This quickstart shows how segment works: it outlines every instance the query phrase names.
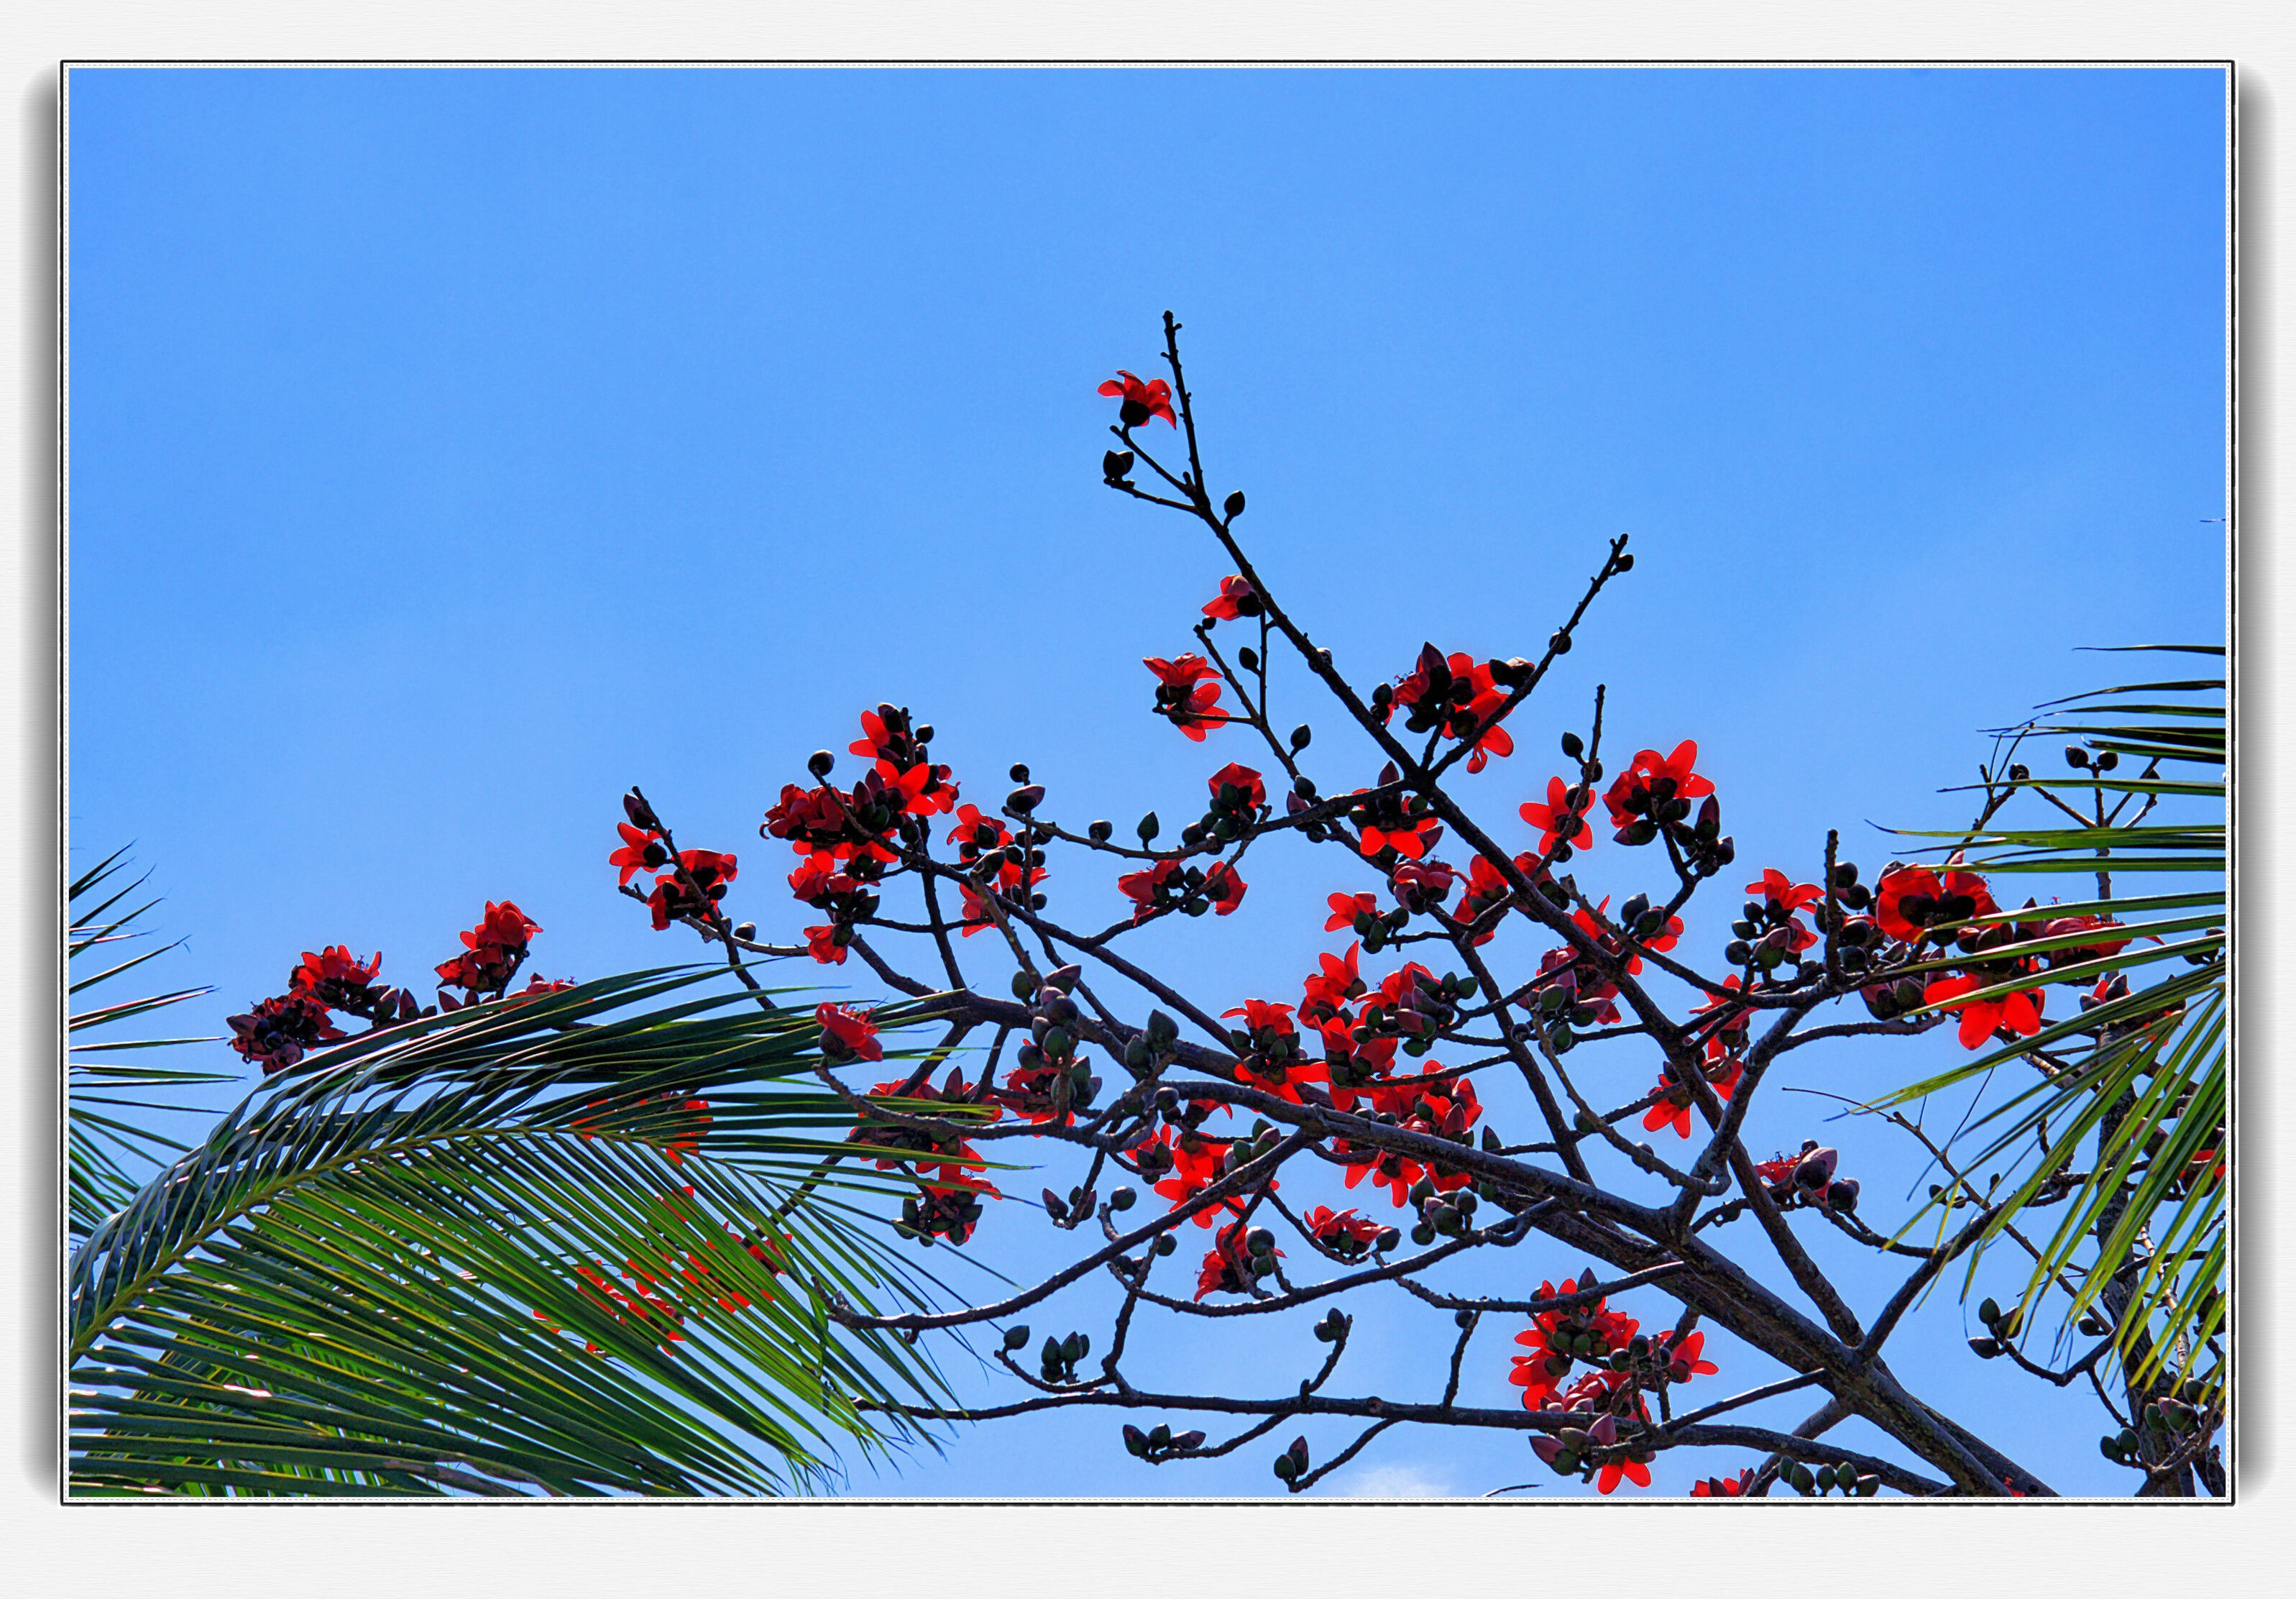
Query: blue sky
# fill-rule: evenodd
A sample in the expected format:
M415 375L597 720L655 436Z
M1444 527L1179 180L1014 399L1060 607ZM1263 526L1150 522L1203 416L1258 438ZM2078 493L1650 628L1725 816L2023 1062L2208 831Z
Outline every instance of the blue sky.
M540 970L591 976L680 955L611 890L616 796L642 782L686 841L742 854L736 908L778 934L803 922L756 827L764 806L880 698L913 705L977 800L1025 759L1063 819L1192 815L1204 775L1243 749L1191 745L1148 717L1144 656L1175 654L1226 565L1182 524L1100 487L1110 371L1152 372L1163 309L1180 314L1215 486L1250 493L1245 530L1268 580L1362 684L1406 670L1423 638L1485 655L1534 654L1619 531L1638 554L1470 799L1505 837L1602 682L1616 749L1698 740L1744 863L1811 875L1828 826L1871 871L1889 852L1873 824L1949 825L1991 728L2114 671L2078 646L2224 637L2224 81L2193 71L75 71L70 81L70 829L76 864L129 841L164 892L176 979L217 984L206 1023L275 989L300 950L346 940L413 981L492 898L512 898L541 922ZM1152 1473L1120 1454L1106 1414L992 1424L860 1492L1259 1493L1265 1455ZM1894 1350L1898 1375L2069 1489L2124 1490L2096 1454L2097 1407L1971 1360L1943 1293ZM1319 928L1329 864L1260 856L1242 913L1141 944L1207 998L1293 997ZM1390 1434L1334 1489L1475 1491L1549 1476L1509 1437ZM1316 1346L1299 1324L1164 1337L1165 1369L1283 1383ZM1448 1324L1395 1308L1365 1315L1357 1392L1425 1388ZM1807 1086L1870 1093L1942 1059L1933 1041L1813 1062ZM1368 782L1372 767L1292 676L1275 714L1315 721L1325 788ZM1895 1196L1918 1169L1867 1128L1839 1135ZM1016 1275L1045 1259L1019 1212L980 1252ZM1749 1135L1792 1148L1817 1103L1776 1096ZM1115 890L1080 873L1054 883L1079 922L1114 914ZM1505 1331L1490 1330L1468 1397L1505 1404ZM1521 1250L1522 1288L1581 1265L1543 1244ZM1735 901L1717 896L1685 944L1711 955ZM1644 888L1608 850L1581 880ZM1840 1269L1871 1304L1888 1283L1844 1255Z

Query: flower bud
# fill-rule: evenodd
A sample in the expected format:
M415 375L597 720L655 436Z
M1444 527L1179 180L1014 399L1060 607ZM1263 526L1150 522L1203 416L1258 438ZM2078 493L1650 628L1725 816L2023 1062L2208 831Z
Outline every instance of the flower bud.
M1008 1351L1016 1351L1026 1346L1029 1339L1030 1330L1027 1324L1019 1324L1005 1330L1003 1340L1004 1348Z
M1226 517L1232 519L1242 513L1246 504L1245 497L1242 491L1238 490L1228 495L1224 503L1224 511Z
M1111 451L1104 454L1103 465L1105 480L1111 483L1120 482L1128 477L1136 463L1135 454L1129 451Z
M1144 816L1136 826L1136 832L1144 847L1148 846L1158 835L1161 826L1155 812L1152 811Z
M1169 1232L1159 1235L1152 1247L1155 1254L1159 1256L1169 1256L1177 1251L1177 1241Z

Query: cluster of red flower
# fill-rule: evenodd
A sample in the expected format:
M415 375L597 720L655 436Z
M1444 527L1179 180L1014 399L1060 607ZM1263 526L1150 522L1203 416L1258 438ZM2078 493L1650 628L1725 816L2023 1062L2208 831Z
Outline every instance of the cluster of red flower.
M1611 1493L1622 1479L1648 1487L1651 1454L1621 1439L1620 1422L1638 1431L1649 1424L1644 1393L1719 1371L1718 1365L1703 1357L1704 1333L1693 1332L1677 1341L1672 1330L1645 1338L1636 1318L1609 1309L1604 1297L1542 1311L1516 1340L1532 1353L1513 1358L1510 1382L1523 1388L1526 1409L1587 1416L1589 1424L1534 1438L1533 1447L1545 1462L1563 1474L1583 1472L1599 1463L1598 1492ZM1575 1284L1542 1283L1539 1296L1544 1300L1587 1292L1596 1282L1590 1267ZM1577 1361L1594 1367L1564 1390L1559 1387Z
M1491 758L1510 756L1515 748L1511 734L1502 725L1485 726L1486 720L1508 701L1508 690L1520 682L1529 663L1520 661L1477 661L1466 652L1444 653L1431 643L1424 645L1414 670L1391 686L1383 683L1374 690L1371 707L1384 723L1398 709L1406 714L1406 729L1414 734L1434 732L1455 741L1472 741L1466 765L1471 774L1481 771Z
M258 1002L249 1012L227 1018L232 1049L269 1075L290 1069L319 1045L348 1037L332 1021L331 1012L358 1017L377 1027L414 1019L438 1009L453 1010L490 996L501 997L526 957L530 937L542 930L510 902L488 902L479 926L461 934L463 951L436 968L440 988L435 1007L422 1006L412 992L376 982L382 958L380 952L360 961L343 945L306 953L291 972L286 993ZM572 983L534 978L521 997L563 990ZM444 990L447 986L463 988L466 996L459 1001Z

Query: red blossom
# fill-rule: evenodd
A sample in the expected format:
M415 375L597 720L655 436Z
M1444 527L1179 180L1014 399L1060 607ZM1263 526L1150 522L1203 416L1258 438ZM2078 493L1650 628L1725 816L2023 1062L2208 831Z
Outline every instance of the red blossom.
M1584 1305L1550 1309L1537 1314L1530 1328L1517 1335L1515 1341L1532 1352L1513 1359L1508 1382L1524 1389L1523 1407L1534 1410L1545 1408L1577 1358L1604 1359L1611 1350L1626 1348L1641 1327L1637 1318L1608 1309L1606 1297ZM1553 1283L1542 1282L1538 1298L1549 1300L1591 1287L1595 1280L1590 1270L1577 1283L1567 1280L1559 1290ZM1582 1340L1592 1340L1593 1353L1582 1357L1574 1347ZM1595 1374L1606 1378L1623 1374L1603 1371Z
M1788 874L1775 868L1764 870L1761 880L1745 886L1744 892L1761 895L1771 904L1790 914L1821 901L1825 894L1822 887L1811 884L1795 884Z
M355 958L346 946L331 946L319 952L305 952L299 964L290 975L290 989L319 992L328 988L363 988L369 987L379 972L381 957L380 951L363 963Z
M1303 999L1299 1012L1303 1019L1317 1025L1338 1015L1348 1002L1365 991L1358 967L1360 943L1351 943L1344 957L1324 954L1319 956L1319 971L1305 980Z
M1221 1230L1214 1249L1203 1258L1194 1299L1199 1301L1212 1292L1246 1293L1250 1291L1256 1280L1248 1243L1249 1235L1241 1219ZM1283 1250L1272 1250L1272 1255L1280 1259Z
M231 1047L247 1060L260 1066L266 1077L293 1067L312 1046L347 1036L330 1020L325 1005L310 992L297 991L259 1002L251 1012L226 1018L233 1035L229 1040Z
M1925 867L1899 866L1884 872L1876 888L1874 914L1883 931L1892 938L1910 942L1922 939L1931 926L1962 922L1995 913L1997 907L1983 878L1964 870L1948 870L1942 874Z
M1652 1480L1647 1464L1628 1456L1615 1457L1605 1462L1598 1472L1596 1486L1600 1494L1608 1495L1618 1486L1622 1478L1639 1487L1648 1487Z
M1171 1201L1172 1210L1180 1208L1219 1179L1219 1160L1229 1146L1229 1141L1213 1139L1188 1129L1166 1144L1160 1128L1156 1144L1170 1157L1169 1177L1154 1184L1154 1192ZM1232 1195L1195 1213L1193 1219L1201 1227L1213 1226L1222 1214L1242 1215L1245 1204L1241 1195ZM1270 1181L1267 1187L1273 1189L1278 1185Z
M1426 1173L1425 1168L1409 1157L1396 1152L1356 1145L1342 1138L1334 1140L1333 1150L1345 1164L1344 1186L1352 1189L1368 1175L1373 1178L1373 1187L1389 1190L1393 1205L1405 1206L1410 1190Z
M1161 658L1144 658L1144 662L1160 680L1153 708L1156 714L1168 718L1192 741L1202 742L1210 729L1232 719L1227 712L1216 709L1223 686L1208 660L1189 652L1169 661Z
M1447 899L1459 874L1450 865L1437 860L1398 862L1390 874L1389 889L1398 906L1414 914L1425 914Z
M1141 872L1119 875L1117 887L1135 902L1134 924L1145 920L1152 913L1185 898L1185 869L1178 861L1163 860Z
M1267 803L1263 775L1250 767L1232 761L1209 778L1208 786L1217 809L1256 811ZM1234 798L1224 794L1223 790L1234 790Z
M1965 1049L1976 1050L1998 1031L2029 1037L2040 1030L2045 991L2039 988L2014 991L1995 997L1951 1003L1964 996L1995 986L1992 979L1968 974L1931 980L1923 990L1924 1004L1941 1006L1960 1018L1958 1038Z
M1604 798L1613 827L1623 832L1639 816L1649 816L1653 807L1707 797L1715 792L1713 783L1693 772L1698 749L1695 740L1684 740L1664 757L1651 749L1638 751L1631 763L1619 774Z
M1661 1069L1658 1088L1663 1096L1646 1111L1642 1123L1645 1130L1655 1131L1670 1126L1679 1137L1689 1138L1692 1131L1691 1111L1694 1102L1690 1087L1677 1078L1670 1065ZM1742 1065L1735 1060L1724 1055L1725 1069L1718 1070L1713 1062L1702 1069L1718 1098L1726 1103L1742 1079Z
M1292 1006L1249 998L1242 1006L1232 1009L1223 1013L1223 1018L1245 1017L1247 1029L1256 1034L1265 1031L1280 1035L1293 1035L1296 1031L1292 1017Z
M1717 1497L1743 1497L1751 1485L1754 1475L1753 1468L1746 1468L1734 1477L1702 1479L1694 1484L1691 1491L1693 1496Z
M838 1060L882 1061L883 1053L875 1024L865 1013L824 1002L816 1006L816 1019L822 1030L821 1046L824 1055Z
M1258 615L1261 608L1259 595L1251 584L1241 576L1232 575L1222 579L1218 594L1202 607L1203 614L1217 620L1230 619Z
M1479 662L1464 652L1444 654L1431 644L1424 646L1414 670L1397 684L1385 701L1375 705L1382 721L1389 721L1396 709L1405 710L1408 730L1422 733L1439 728L1445 736L1463 740L1480 727L1484 720L1506 702L1507 693L1499 686L1490 661ZM1468 757L1468 771L1480 772L1492 756L1511 756L1514 747L1510 733L1496 726L1481 730Z
M308 994L330 1009L346 1012L377 1021L413 1015L414 1003L411 996L376 982L382 957L379 951L363 962L356 958L346 946L330 946L318 952L304 952L301 963L290 972L289 992Z
M1550 777L1546 803L1527 802L1519 808L1521 819L1541 832L1538 850L1540 856L1552 855L1560 842L1582 849L1593 841L1593 835L1583 816L1592 801L1591 790L1567 785L1561 776Z
M969 865L983 853L1001 849L1013 841L1012 834L1003 822L980 811L977 806L966 802L955 812L955 824L947 834L947 842L958 845L960 860Z
M1390 824L1368 824L1362 825L1358 849L1365 857L1374 857L1388 848L1407 859L1415 860L1423 857L1440 836L1440 824L1431 815L1416 818L1403 818Z
M1228 915L1240 906L1249 886L1228 861L1215 862L1205 874L1201 890L1214 906L1217 915Z
M1374 894L1366 892L1351 895L1335 892L1328 897L1329 917L1323 931L1331 931L1354 928L1360 931L1359 918L1378 916L1377 903Z
M1160 416L1170 425L1177 425L1170 403L1171 390L1165 380L1158 379L1144 381L1129 372L1119 369L1118 377L1103 382L1096 392L1104 397L1121 398L1120 420L1126 428L1140 425L1152 418Z
M808 954L819 964L843 964L848 954L847 945L839 939L841 929L836 925L817 925L806 927L802 931L808 942Z
M805 857L789 874L788 882L794 898L808 904L820 904L839 894L851 892L857 885L853 878L838 871L838 864L832 856L812 855Z
M684 872L666 872L657 879L647 901L655 931L665 931L673 920L686 916L710 921L728 886L738 874L737 857L713 851L698 849L679 852L678 864ZM701 892L699 898L687 887L687 877Z
M609 865L620 868L619 884L627 885L634 874L643 870L657 870L668 862L668 852L658 833L623 823L616 825L624 843L610 856Z
M1381 1224L1358 1215L1353 1209L1334 1212L1325 1206L1317 1206L1305 1212L1301 1218L1308 1232L1323 1246L1346 1259L1357 1259L1365 1255L1382 1230Z
M1717 1374L1719 1368L1715 1363L1703 1357L1704 1332L1692 1332L1677 1345L1673 1331L1669 1328L1652 1340L1653 1352L1666 1358L1668 1381L1677 1383L1687 1382L1693 1375Z
M531 936L543 930L525 916L513 903L488 902L483 918L477 928L461 934L464 953L436 967L437 975L442 984L463 988L473 994L505 988L525 957Z

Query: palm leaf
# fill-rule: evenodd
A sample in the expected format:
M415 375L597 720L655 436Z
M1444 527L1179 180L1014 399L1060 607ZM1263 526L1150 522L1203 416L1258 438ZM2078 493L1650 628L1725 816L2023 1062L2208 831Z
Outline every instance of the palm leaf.
M898 1184L837 1167L853 1115L813 1074L819 1029L799 1012L758 1009L743 991L707 992L709 972L637 973L403 1023L347 1041L266 1083L92 1230L72 1258L68 1280L71 1479L74 1493L758 1495L819 1486L842 1442L876 1452L899 1445L859 1404L945 1393L931 1365L899 1338L840 1327L829 1307L927 1303L918 1281L893 1262L893 1236L862 1202Z
M127 1202L159 1165L182 1152L184 1144L151 1126L151 1111L184 1111L194 1107L171 1095L186 1087L230 1081L235 1073L144 1063L142 1052L214 1040L191 1037L115 1037L104 1032L138 1017L205 996L211 989L192 987L113 1000L75 1011L68 1020L66 1208L68 1234L76 1241ZM143 889L149 875L129 876L125 849L112 852L68 886L66 940L69 992L75 999L99 986L111 992L124 975L181 947L173 942L119 960L117 947L148 937L136 924L159 903L154 898L122 910ZM135 1063L94 1058L138 1051Z
M2226 712L2218 677L2125 685L2055 701L2021 735L2076 738L2088 750L2144 763L2143 775L2119 778L2102 772L2030 786L2089 799L2097 825L1988 826L1973 832L1908 834L1953 840L1972 869L1990 874L2082 875L2098 887L2048 914L2110 914L2158 943L2132 942L2119 955L2053 971L2053 980L2122 972L2132 991L1902 1088L1876 1103L1883 1109L1912 1103L2021 1061L2043 1064L2040 1078L1968 1126L1964 1136L1984 1142L1964 1166L2005 1161L2005 1201L1983 1234L1984 1245L2001 1238L2039 1202L2062 1207L2023 1290L2026 1311L2062 1276L2077 1280L2064 1319L2096 1313L2108 1322L2129 1382L2150 1385L2171 1365L2211 1392L2222 1382L2223 1363L2214 1341L2224 1323L2226 1261L2225 1185L2209 1174L2224 1152L2229 1085L2226 937ZM2129 873L2192 874L2193 888L2114 899L2103 890L2109 877ZM2083 942L2080 936L2012 946L2005 954L2033 954ZM2200 812L2154 820L2154 807L2196 801ZM2031 921L2034 913L2005 910L1986 921ZM1964 1293L1985 1251L1981 1244L1966 1264ZM2030 979L1983 990L1980 998L2030 985ZM2115 1291L2126 1297L2115 1316L2104 1300ZM2110 795L2131 816L2103 808ZM2221 655L2212 645L2185 652Z

